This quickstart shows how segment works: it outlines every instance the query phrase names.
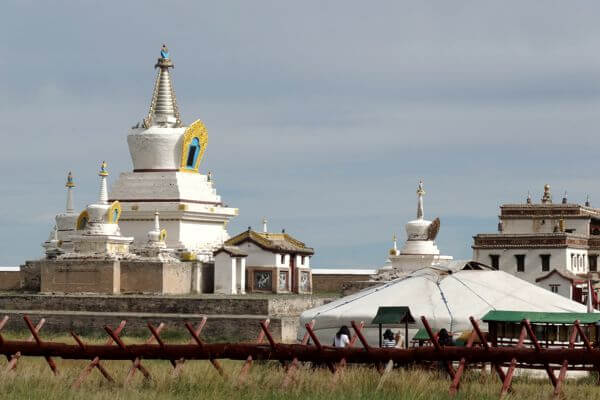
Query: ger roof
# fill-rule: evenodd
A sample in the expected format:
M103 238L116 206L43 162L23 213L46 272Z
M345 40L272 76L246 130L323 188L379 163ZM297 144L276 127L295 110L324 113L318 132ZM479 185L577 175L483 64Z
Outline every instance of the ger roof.
M264 249L280 253L297 253L309 255L315 254L312 248L308 247L302 242L285 233L261 233L250 230L247 230L226 241L224 245L235 246L245 242L249 241Z
M543 312L521 311L491 310L481 320L485 322L510 322L515 323L520 322L525 319L532 323L572 324L577 320L581 323L586 324L594 324L600 320L600 313L557 312Z

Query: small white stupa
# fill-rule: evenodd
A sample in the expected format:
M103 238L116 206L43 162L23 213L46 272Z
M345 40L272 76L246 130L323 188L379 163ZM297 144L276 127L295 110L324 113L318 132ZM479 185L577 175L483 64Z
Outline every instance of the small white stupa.
M73 247L72 243L72 239L76 232L76 224L78 216L74 211L73 200L73 189L75 186L72 173L69 171L65 186L67 190L66 208L65 212L57 214L55 217L55 225L52 230L47 241L42 244L48 256L54 256L65 251L72 251Z
M117 256L125 256L129 255L129 246L133 241L133 237L123 237L121 235L118 223L121 213L121 208L120 203L116 201L109 203L108 199L107 182L108 172L106 168L106 162L102 162L99 174L101 180L100 187L99 202L88 205L86 209L78 216L76 225L78 234L73 239L73 251L79 256L83 253L91 255L112 257Z
M381 268L380 273L391 273L395 276L412 272L423 267L427 267L442 261L453 260L452 256L441 255L435 241L440 228L440 221L438 217L431 221L424 219L423 197L425 193L422 180L418 184L417 193L418 200L417 209L417 215L416 219L408 222L405 226L407 238L400 252L397 248L396 236L394 234L394 242L393 247L389 252L388 259L383 268Z
M167 237L167 233L166 229L160 229L159 211L155 211L154 218L154 227L148 233L148 240L144 247L137 250L138 254L145 257L156 258L162 260L177 261L173 254L173 250L168 249L165 241Z

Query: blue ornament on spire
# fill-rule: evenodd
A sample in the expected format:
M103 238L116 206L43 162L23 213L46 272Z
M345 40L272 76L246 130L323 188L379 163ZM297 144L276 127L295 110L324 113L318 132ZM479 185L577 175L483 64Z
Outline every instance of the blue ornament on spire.
M160 54L163 59L168 59L169 57L169 52L167 46L164 44L163 43Z

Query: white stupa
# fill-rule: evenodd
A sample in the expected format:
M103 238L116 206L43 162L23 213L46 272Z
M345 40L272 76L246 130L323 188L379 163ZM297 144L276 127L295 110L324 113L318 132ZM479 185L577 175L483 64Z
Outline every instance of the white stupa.
M158 71L148 115L140 124L132 128L127 140L133 165L133 172L122 173L110 192L111 201L117 200L124 206L119 224L124 235L133 236L135 248L145 247L147 240L147 233L153 228L154 212L160 212L162 226L168 230L169 234L165 241L167 248L177 250L183 259L197 259L208 262L212 257L212 252L221 246L229 237L226 228L228 221L237 214L239 210L225 206L213 186L210 176L200 172L200 164L206 148L208 137L204 124L199 120L185 127L180 118L170 74L173 63L165 45L155 66Z
M433 265L441 261L453 260L452 256L440 255L440 251L435 243L435 239L439 231L440 225L440 221L438 217L431 221L424 219L423 197L425 193L422 180L418 184L417 195L418 199L416 219L408 222L405 226L407 238L402 248L398 252L395 234L393 247L389 252L388 259L385 265L380 271L384 273L396 276L412 272L419 269Z
M122 212L120 203L117 201L108 202L107 181L108 174L106 162L102 162L99 173L100 179L100 190L98 202L88 205L85 210L80 213L77 219L76 226L77 230L72 239L73 243L73 252L65 255L65 257L81 257L82 255L102 257L130 257L129 246L133 241L133 237L126 237L121 235L118 223Z
M76 223L78 216L78 214L74 212L73 199L73 189L75 186L72 173L70 171L67 176L67 180L65 186L67 190L66 211L60 213L55 216L55 225L52 230L47 241L42 244L47 255L51 256L62 253L64 251L69 251L73 249L72 240L73 237L76 233Z

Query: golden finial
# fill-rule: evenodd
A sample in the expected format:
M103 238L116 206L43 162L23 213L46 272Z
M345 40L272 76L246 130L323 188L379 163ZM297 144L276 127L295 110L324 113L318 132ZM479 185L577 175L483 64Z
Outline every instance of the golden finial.
M109 175L107 169L107 164L104 160L101 165L101 170L100 168L99 176L107 176Z
M74 181L73 180L73 176L71 171L68 172L68 173L66 185L65 186L69 188L75 187Z

